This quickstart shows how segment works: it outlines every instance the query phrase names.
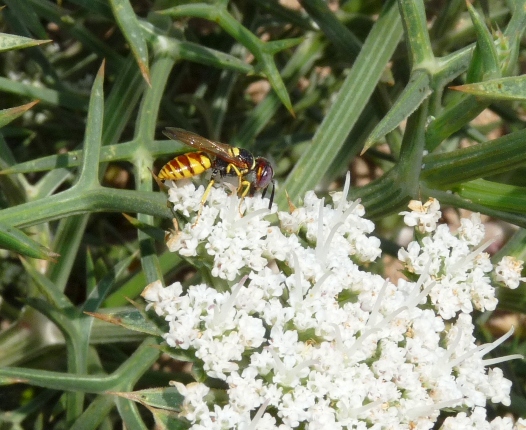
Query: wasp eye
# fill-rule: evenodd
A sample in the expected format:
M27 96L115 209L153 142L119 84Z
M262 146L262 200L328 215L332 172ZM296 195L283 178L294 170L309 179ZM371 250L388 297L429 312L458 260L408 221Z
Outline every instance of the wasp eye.
M257 188L265 188L269 185L273 178L273 169L270 163L266 159L259 157L256 161L257 164L255 186Z

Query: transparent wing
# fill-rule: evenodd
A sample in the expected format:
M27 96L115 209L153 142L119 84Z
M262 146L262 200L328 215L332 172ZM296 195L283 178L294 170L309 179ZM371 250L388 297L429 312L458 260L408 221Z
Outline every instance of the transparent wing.
M237 165L240 161L232 155L231 150L232 147L229 145L209 140L201 136L183 129L171 127L167 127L162 133L172 140L177 140L193 148L210 153L217 156L226 161Z

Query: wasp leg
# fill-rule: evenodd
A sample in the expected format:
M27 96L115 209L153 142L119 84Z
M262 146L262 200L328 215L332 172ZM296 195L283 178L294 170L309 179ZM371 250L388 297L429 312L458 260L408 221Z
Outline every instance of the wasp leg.
M244 191L241 193L241 197L242 199L247 196L251 188L252 183L246 180L243 180L240 184L240 189L244 187L245 187Z
M166 193L167 193L168 187L164 184L164 180L159 178L150 168L148 168L153 178L159 187L160 190Z
M215 182L215 174L213 174L203 194L200 205L200 208L197 215L196 219L192 225L192 228L196 226L198 222L203 208L206 201Z
M238 209L240 216L243 216L241 209L241 205L245 196L247 195L251 185L250 182L243 179L243 174L234 164L229 164L226 169L226 174L230 174L232 170L237 175L238 179L238 183L237 194L240 195L240 191L245 187L245 190L241 193L241 197Z
M243 186L243 182L247 182L243 180L243 174L235 165L231 164L229 164L226 169L226 174L231 174L232 169L236 175L237 175L239 183L238 184L237 193L239 194Z
M239 189L242 189L244 186L244 189L240 196L240 200L238 210L241 217L243 216L242 212L241 211L241 206L245 197L247 196L252 186L251 182L250 182L246 180L241 180L243 181L240 181Z

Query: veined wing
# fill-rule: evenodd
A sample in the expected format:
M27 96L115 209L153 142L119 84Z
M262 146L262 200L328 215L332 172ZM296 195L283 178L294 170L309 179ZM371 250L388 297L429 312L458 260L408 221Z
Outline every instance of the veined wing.
M232 155L231 150L232 146L207 139L199 135L183 129L171 127L167 127L163 132L164 135L173 140L177 140L195 149L210 153L217 156L226 161L231 163L238 164L239 160Z

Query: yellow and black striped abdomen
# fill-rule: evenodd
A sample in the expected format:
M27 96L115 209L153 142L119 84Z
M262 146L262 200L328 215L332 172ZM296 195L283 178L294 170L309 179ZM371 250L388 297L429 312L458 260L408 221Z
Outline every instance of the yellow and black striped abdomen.
M176 180L193 177L202 173L212 166L212 161L209 155L202 151L197 152L191 152L177 156L162 167L159 173L158 178L161 180Z

